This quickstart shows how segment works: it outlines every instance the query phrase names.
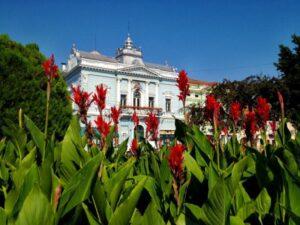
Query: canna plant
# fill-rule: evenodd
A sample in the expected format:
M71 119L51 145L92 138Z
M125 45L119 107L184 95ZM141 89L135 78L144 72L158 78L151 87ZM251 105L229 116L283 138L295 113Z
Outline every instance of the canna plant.
M158 147L158 119L152 112L147 119L148 140L137 140L137 134L130 144L128 139L118 144L113 144L120 115L120 111L116 108L111 109L111 121L106 121L102 112L95 122L97 131L93 131L91 124L87 119L87 112L91 102L95 101L101 113L105 106L105 89L101 84L97 89L97 93L93 98L79 87L73 87L73 101L78 107L78 115L73 118L63 140L57 141L45 132L40 131L32 121L20 111L18 125L8 122L6 127L2 128L6 138L0 141L0 224L16 225L35 225L86 224L95 225L134 224L160 224L164 225L183 224L233 225L240 224L300 224L300 179L299 175L300 149L300 133L293 140L287 126L287 121L283 114L275 133L275 143L268 143L263 135L258 135L256 131L265 131L270 106L265 99L260 99L252 109L243 110L238 102L233 103L227 114L221 103L212 96L208 96L206 115L213 128L214 134L212 138L207 136L195 125L186 125L186 121L176 120L175 138L169 146ZM226 143L221 141L222 130L228 125L228 139ZM238 140L237 134L245 130L246 139ZM136 126L140 123L135 113L132 118ZM85 125L85 134L81 135L81 124ZM262 143L260 149L255 148L257 143ZM155 147L150 143L153 139L156 143Z

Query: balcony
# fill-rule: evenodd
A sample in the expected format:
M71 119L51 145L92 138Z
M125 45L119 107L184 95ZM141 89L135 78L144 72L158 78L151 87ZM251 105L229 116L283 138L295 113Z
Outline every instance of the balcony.
M151 112L159 116L160 116L162 112L162 108L150 107L144 107L128 106L121 106L122 114L125 115L132 115L135 110L137 114L141 116L145 116L149 113Z

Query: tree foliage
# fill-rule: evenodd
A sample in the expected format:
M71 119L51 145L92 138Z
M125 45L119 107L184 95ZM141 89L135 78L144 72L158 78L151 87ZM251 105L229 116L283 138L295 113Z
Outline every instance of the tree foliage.
M242 107L251 106L251 104L255 103L254 99L258 96L262 96L268 98L268 99L272 106L271 112L273 119L277 119L279 115L278 114L280 111L280 107L278 102L277 93L278 90L284 93L288 90L285 85L280 79L273 77L269 77L265 75L259 76L250 76L240 81L236 81L225 80L214 87L212 91L215 96L219 98L226 108L233 102L237 101L241 103Z
M281 73L282 80L287 87L286 98L287 113L292 120L297 121L299 126L300 96L300 36L294 35L292 37L292 43L294 44L294 48L292 49L284 45L280 45L280 50L278 62L274 64Z
M19 108L21 108L25 114L29 116L36 124L40 129L44 129L45 107L46 101L45 99L46 79L42 69L41 65L45 58L36 44L31 44L23 45L12 40L6 35L0 35L0 121L0 127L4 126L7 120L17 122ZM71 106L67 98L68 94L63 77L53 81L52 97L50 106L49 130L50 134L55 133L58 138L62 138L68 125L71 117ZM0 136L4 136L2 130L0 132Z

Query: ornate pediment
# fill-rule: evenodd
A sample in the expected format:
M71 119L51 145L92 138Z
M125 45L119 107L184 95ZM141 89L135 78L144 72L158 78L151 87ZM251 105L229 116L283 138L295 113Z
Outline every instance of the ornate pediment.
M129 66L131 67L126 67L119 70L121 72L129 73L131 74L144 76L157 77L162 77L158 73L144 66Z

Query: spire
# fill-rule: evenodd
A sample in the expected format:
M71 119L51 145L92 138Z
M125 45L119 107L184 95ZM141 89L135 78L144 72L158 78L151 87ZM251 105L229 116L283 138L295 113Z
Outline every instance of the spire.
M124 48L131 49L134 47L133 44L133 42L131 38L129 32L127 35L127 40L126 38Z

